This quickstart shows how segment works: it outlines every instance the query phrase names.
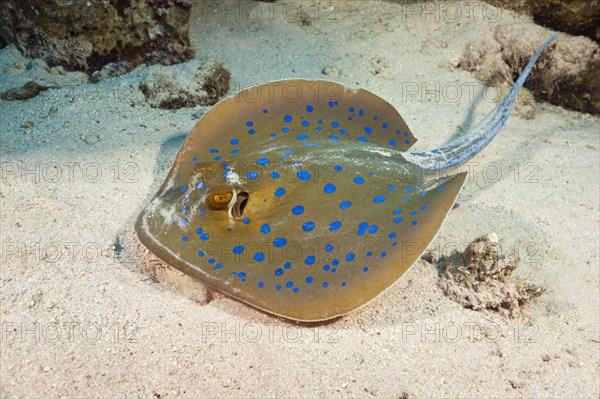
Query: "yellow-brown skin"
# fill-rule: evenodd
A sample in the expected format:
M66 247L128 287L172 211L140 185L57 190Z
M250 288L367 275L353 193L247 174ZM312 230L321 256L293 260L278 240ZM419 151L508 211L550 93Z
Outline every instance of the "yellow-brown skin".
M368 303L398 280L418 258L437 233L464 182L465 173L454 175L443 181L427 181L421 170L409 164L399 155L416 141L392 105L363 89L351 90L333 82L292 80L266 84L245 90L213 107L196 125L182 146L168 177L156 196L138 218L136 230L143 244L163 260L182 271L231 296L270 313L301 321L327 320L345 314ZM231 211L238 194L244 192L248 195L242 215L233 215ZM369 111L369 117L348 119L348 106ZM221 162L226 162L236 174L235 179L224 179ZM357 235L360 223L378 226L377 231ZM367 143L356 141L368 126L373 128ZM346 135L331 127L334 121L349 129ZM330 194L323 190L326 183L333 183L337 189ZM304 212L297 216L291 211L295 205L303 205ZM301 95L290 100L289 87L298 89ZM286 244L281 247L273 246L275 238L286 238ZM299 171L310 172L310 180L298 179ZM248 120L253 120L254 135L246 133ZM216 148L223 158L211 164L215 153L210 150ZM322 120L323 131L314 131L315 120ZM303 224L314 221L315 229L304 231ZM263 251L265 259L257 262L252 255ZM349 209L341 209L340 203L347 200L353 203ZM335 274L330 271L333 260L340 261ZM236 244L244 247L244 253L233 254ZM363 185L352 182L357 175L365 178ZM332 222L342 222L341 228L331 231ZM269 223L270 233L263 234L260 227ZM375 203L373 197L385 195L386 201ZM273 195L278 188L286 189L284 196ZM310 138L301 141L297 136L305 131ZM258 165L257 159L268 158L268 165ZM295 115L289 123L281 121L285 115ZM390 138L402 137L395 146L391 146ZM341 137L335 142L328 138L333 132ZM314 264L304 262L310 255L315 257ZM284 285L291 280L298 292ZM290 133L281 133L282 125L290 128ZM347 261L346 254L355 253L355 259ZM331 252L323 250L328 243L334 246ZM248 172L257 172L257 178L248 178ZM309 119L312 125L303 127L302 121ZM271 171L278 171L280 178L271 177ZM232 146L231 139L239 139L239 145ZM233 147L239 148L238 154L229 153ZM282 154L287 149L294 149L294 154ZM308 105L315 107L311 113L305 111ZM334 101L339 104L330 108L328 101ZM305 282L308 275L315 280L311 283ZM373 121L373 112L377 112L378 122ZM394 223L399 216L407 220ZM203 163L195 166L194 157ZM389 126L383 130L384 120ZM244 272L244 280L237 275Z

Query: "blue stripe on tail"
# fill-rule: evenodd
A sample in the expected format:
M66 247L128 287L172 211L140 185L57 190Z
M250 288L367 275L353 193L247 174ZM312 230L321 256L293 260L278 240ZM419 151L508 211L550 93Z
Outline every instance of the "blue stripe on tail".
M559 32L555 32L540 48L526 66L510 91L500 103L478 124L471 129L465 134L443 147L431 151L419 152L414 152L403 154L405 159L428 170L438 170L454 166L463 163L475 155L480 151L491 141L507 120L512 110L520 90L533 67L535 63L546 48L557 36Z

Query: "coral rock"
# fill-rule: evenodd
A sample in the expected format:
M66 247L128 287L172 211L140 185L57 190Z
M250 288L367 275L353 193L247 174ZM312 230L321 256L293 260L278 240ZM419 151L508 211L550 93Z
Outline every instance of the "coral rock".
M203 64L195 60L186 63L168 67L158 66L152 66L147 69L140 83L140 87L149 105L154 108L173 109L185 107L194 107L200 105L214 105L229 91L230 83L230 74L221 64L214 62Z
M69 70L80 70L91 72L110 62L121 61L128 61L135 65L142 63L152 63L171 64L185 61L193 57L194 53L190 46L188 32L191 0L114 0L100 1L74 0L67 2L60 0L3 0L0 10L0 36L2 42L13 43L27 58L41 58L51 66L61 65Z
M493 233L474 240L462 253L454 252L450 257L441 259L441 277L439 285L447 296L465 307L475 310L492 310L511 317L519 315L524 304L545 292L545 288L529 281L511 276L518 265L519 259L515 253L503 256L498 236Z
M546 27L576 35L584 35L600 43L600 1L596 0L537 0L533 1L529 0L485 0L489 3L499 7L509 9L528 16L532 18L535 22Z
M563 107L593 114L600 114L600 82L597 77L600 76L600 46L593 41L581 36L576 37L562 34L541 57L525 85L537 98ZM524 67L541 42L551 35L551 31L533 24L498 25L493 38L487 37L479 39L468 46L459 64L461 68L475 72L478 79L487 84L497 85L507 83L512 84Z

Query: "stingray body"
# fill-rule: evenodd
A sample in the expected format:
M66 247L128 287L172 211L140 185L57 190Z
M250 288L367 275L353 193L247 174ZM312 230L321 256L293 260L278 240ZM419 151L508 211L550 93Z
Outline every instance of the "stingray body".
M329 81L285 80L248 88L220 102L204 115L185 140L163 185L137 220L136 230L143 244L170 265L233 297L270 313L301 321L325 320L345 314L366 304L396 282L425 250L436 235L464 182L466 172L431 179L426 171L452 167L473 156L491 140L509 115L519 89L541 51L552 41L553 35L536 54L508 95L485 120L463 137L440 149L424 152L407 152L416 140L403 119L389 103L364 89L351 89Z

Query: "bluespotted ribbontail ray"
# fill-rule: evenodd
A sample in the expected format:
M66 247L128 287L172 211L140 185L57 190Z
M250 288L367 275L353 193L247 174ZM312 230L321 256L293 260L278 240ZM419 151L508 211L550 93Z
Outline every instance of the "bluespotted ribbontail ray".
M235 298L268 312L299 321L325 320L346 314L368 303L392 285L409 269L435 237L465 181L466 172L440 178L430 178L426 171L450 168L468 160L488 144L508 118L519 91L540 54L556 38L555 33L535 54L509 93L483 120L466 134L438 149L422 152L407 152L416 140L399 114L388 102L363 89L351 89L334 82L315 80L285 80L251 87L221 101L203 116L185 140L163 185L136 221L136 231L143 244L170 265Z

